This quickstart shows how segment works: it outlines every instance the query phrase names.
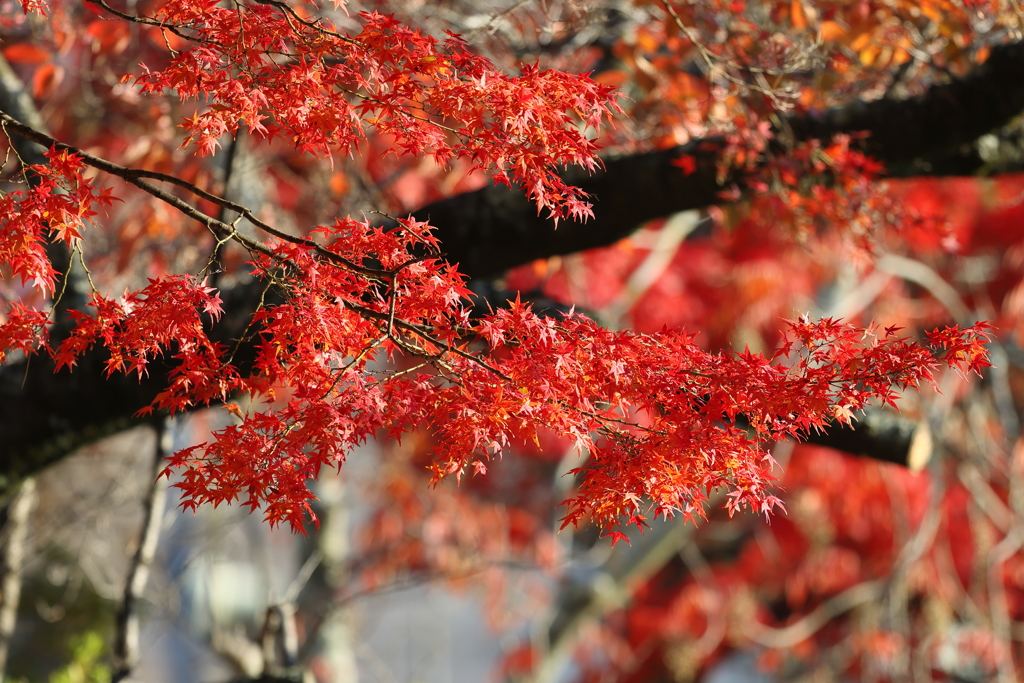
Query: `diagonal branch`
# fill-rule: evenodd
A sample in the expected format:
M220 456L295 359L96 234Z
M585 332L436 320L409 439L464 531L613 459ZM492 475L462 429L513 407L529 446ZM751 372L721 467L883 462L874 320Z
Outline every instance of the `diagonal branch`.
M880 600L885 594L886 583L883 579L861 583L852 587L828 600L799 621L781 628L768 627L755 620L746 622L743 629L744 635L754 642L769 648L789 648L811 637L835 618L867 603Z

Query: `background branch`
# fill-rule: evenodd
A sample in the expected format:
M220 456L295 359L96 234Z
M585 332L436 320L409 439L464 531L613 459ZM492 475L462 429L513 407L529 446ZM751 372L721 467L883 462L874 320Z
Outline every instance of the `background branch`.
M154 426L155 438L153 463L149 485L144 504L145 510L135 553L131 563L122 599L116 618L116 630L114 644L114 671L111 680L116 683L129 676L140 660L140 629L137 605L142 596L148 581L150 569L157 547L162 524L167 492L167 482L157 477L164 466L164 460L173 450L173 435L169 418L160 418Z
M27 533L29 518L36 501L36 483L34 478L30 477L23 481L16 494L11 497L0 513L5 519L1 530L3 551L0 557L0 681L5 678L7 658L16 623L23 577L23 567L26 551Z

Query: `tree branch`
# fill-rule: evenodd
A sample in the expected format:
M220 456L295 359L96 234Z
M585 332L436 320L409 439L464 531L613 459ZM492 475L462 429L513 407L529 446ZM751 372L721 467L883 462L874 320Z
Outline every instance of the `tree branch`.
M791 647L809 638L835 618L869 602L877 601L883 597L887 586L885 580L876 580L858 584L831 598L797 622L782 628L774 628L766 626L754 619L745 622L743 631L745 636L754 642L769 648L786 648Z
M930 460L933 453L933 441L931 432L926 421L915 421L889 410L869 407L857 416L857 421L850 425L832 424L824 432L811 432L803 441L886 462L894 463L908 468L914 472L921 472Z
M196 185L170 174L122 166L55 139L24 124L0 110L0 125L5 131L10 130L20 137L35 143L70 152L80 157L85 164L120 178L169 205L208 228L220 239L237 241L242 247L250 251L272 256L272 251L258 240L240 234L233 226L203 212L194 206L146 181L153 180L175 185L226 210L234 211L268 234L281 240L310 247L326 260L339 264L352 271L371 276L388 274L381 271L361 266L325 249L313 240L285 233L260 220L246 207L204 190Z
M654 522L645 533L631 539L631 544L622 544L612 549L606 561L594 569L586 583L570 583L559 592L559 603L549 623L545 624L547 631L538 638L542 656L534 674L533 683L552 683L564 677L565 669L571 660L572 653L587 625L601 620L611 611L629 602L634 592L661 569L676 555L684 544L693 542L694 526L688 525L680 518Z

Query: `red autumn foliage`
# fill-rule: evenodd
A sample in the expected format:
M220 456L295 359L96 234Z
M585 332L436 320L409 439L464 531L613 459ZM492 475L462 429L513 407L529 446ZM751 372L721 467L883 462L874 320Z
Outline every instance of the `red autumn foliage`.
M77 33L63 4L52 6L53 46L17 43L3 53L31 75L37 97L62 90L56 56L77 50L125 78L108 83L109 119L78 131L68 117L55 116L47 164L27 167L27 186L1 198L0 265L22 288L9 296L0 331L0 359L44 352L66 373L98 345L109 353L105 372L145 377L160 359L171 365L165 386L145 411L174 413L220 403L232 421L202 444L177 452L167 466L188 507L238 503L299 531L315 516L311 480L342 465L354 447L390 436L434 486L452 476L463 485L453 497L425 503L409 468L393 466L379 477L386 502L365 527L370 584L410 569L463 570L473 554L486 559L509 552L551 569L558 556L543 512L562 503L561 527L596 525L615 547L662 517L695 521L697 545L713 546L720 523L751 533L748 540L698 570L676 559L640 583L633 600L603 622L583 679L654 680L655 674L696 675L736 647L759 645L765 666L813 668L831 647L844 648L846 674L887 680L910 649L948 673L948 651L988 673L1005 660L1005 647L986 627L928 632L931 610L950 605L970 614L979 565L1007 525L978 518L977 493L961 481L936 494L939 479L799 445L778 469L776 443L851 422L870 404L889 404L927 384L958 400L965 390L944 372L981 373L988 361L989 319L1020 337L1024 283L1017 178L883 181L888 169L859 150L863 135L793 143L770 122L782 112L807 113L874 96L906 64L909 94L985 62L984 3L775 2L758 15L745 2L643 3L656 18L610 48L618 67L588 76L597 54L567 56L565 69L491 63L457 34L440 40L385 13L367 12L333 23L312 5L174 1L140 4L137 18L95 1ZM722 183L707 233L688 240L665 219L610 247L524 266L504 278L510 290L538 291L593 313L545 314L519 296L485 313L472 310L471 291L428 224L402 218L386 229L363 217L312 218L312 195L342 198L372 180L405 209L492 180L518 188L556 220L583 220L603 209L556 173L567 164L598 171L601 145L629 150L719 136L714 170ZM249 212L247 232L204 162L175 149L213 156L239 134L251 135L270 156L275 210ZM878 584L898 571L911 627L885 622L854 624L840 612L802 638L791 635L839 603L881 599ZM70 313L71 329L51 343L51 321L63 288L50 260L56 246L96 272L87 308ZM233 344L210 338L225 312L218 291L220 275L259 278L266 295ZM843 259L858 263L864 283L844 312L817 320L797 314L843 274ZM1015 551L994 567L1011 620L1024 620L1024 561ZM952 301L980 315L966 319L912 273L892 274L893 257L915 260L941 281L964 283ZM566 491L541 490L546 468L567 448L582 453ZM507 655L506 675L525 675L543 663L543 653L523 644ZM1010 506L1012 477L993 464L986 499L996 510ZM934 528L937 540L906 561L907 529ZM107 246L90 251L89 220L110 224ZM311 157L330 157L330 176L316 186ZM674 164L688 177L700 173L698 157L683 154ZM521 489L501 482L521 458ZM962 272L963 262L992 272L975 281ZM936 75L914 65L920 53L934 57ZM988 15L994 27L1010 22L999 7ZM511 501L507 513L478 492ZM971 423L982 440L1000 430ZM649 282L633 276L656 265ZM811 62L824 43L824 66ZM623 98L608 83L630 88Z
M200 314L220 316L218 295L197 276L165 275L115 300L93 292L94 313L74 312L75 330L52 350L36 317L16 316L5 324L14 349L38 340L63 368L98 341L111 352L106 371L145 374L152 357L167 354L178 363L151 408L175 412L240 395L266 403L287 390L287 404L253 409L207 443L176 453L167 471L180 470L186 506L239 502L299 531L313 514L308 483L325 467L339 467L352 447L383 432L395 437L423 425L437 435L434 481L485 469L514 439L533 440L541 428L568 438L590 455L562 524L591 520L620 541L622 524L644 528L648 516L702 516L710 490L726 488L730 513L747 508L768 514L779 504L771 489L773 463L764 443L849 421L873 399L893 404L896 390L931 382L937 363L974 373L986 366L986 325L936 330L925 343L834 321L796 322L774 358L752 353L706 353L682 332L667 330L650 336L604 330L580 314L545 319L518 301L489 315L471 319L462 277L445 261L428 225L406 220L390 231L345 218L302 239L257 222L273 239L264 243L206 222L221 241L236 240L251 253L254 273L287 296L285 303L264 305L250 321L258 357L248 373L232 364L232 349L210 342ZM591 207L555 174L556 165L597 166L596 146L580 131L597 128L617 106L611 90L584 77L524 66L519 77L507 77L452 35L443 44L378 13L361 14L362 32L348 36L305 11L274 5L243 5L237 10L182 0L163 4L146 26L188 40L161 65L136 77L144 94L173 89L183 101L202 96L210 105L181 124L200 154L209 154L242 124L260 137L290 139L300 152L349 155L369 129L390 138L396 154L432 155L441 165L465 158L503 183L515 182L554 217L586 218ZM13 272L51 291L53 274L42 248L45 238L76 246L83 222L113 200L109 190L96 190L79 172L87 164L111 172L102 160L63 149L49 152L51 167L31 169L40 177L26 197L7 196L7 221L22 226L5 252ZM731 140L722 164L742 168L753 159L768 131L762 126ZM876 171L839 142L810 161L816 170L825 170L820 157ZM398 357L419 359L413 368L377 374L367 366ZM113 170L145 191L153 187L140 177ZM734 423L740 414L750 420L752 434ZM847 168L835 168L840 178L855 177ZM839 203L820 198L814 210Z

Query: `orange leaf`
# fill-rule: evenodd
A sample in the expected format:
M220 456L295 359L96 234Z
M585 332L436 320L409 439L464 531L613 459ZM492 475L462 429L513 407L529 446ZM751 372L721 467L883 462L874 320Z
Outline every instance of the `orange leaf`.
M333 193L338 196L341 196L347 193L349 186L347 175L342 172L335 172L331 177L329 183L330 188Z
M859 52L868 45L872 38L872 34L866 31L857 36L850 45L851 49L856 52Z
M790 17L792 25L797 29L804 29L807 25L804 9L800 0L793 0L790 5Z
M50 61L52 56L50 52L36 45L29 43L21 43L9 46L3 49L2 54L10 63L31 65L40 64Z
M96 20L89 24L86 31L91 38L98 43L98 51L107 52L118 54L126 48L130 39L130 35L125 24L104 20Z
M846 35L847 31L843 26L836 22L827 20L822 22L819 31L820 39L825 42L835 41L839 40Z
M940 24L943 22L944 16L944 10L935 6L935 3L926 0L920 4L919 8L922 14L933 22Z
M628 80L629 76L624 70L618 69L610 69L593 75L593 77L596 82L615 87L619 87Z
M859 59L862 65L866 67L870 67L874 63L881 51L880 47L876 45L873 45L859 52Z
M37 69L32 79L32 92L35 99L39 100L49 96L63 80L64 72L63 68L52 63L48 63L41 66Z

